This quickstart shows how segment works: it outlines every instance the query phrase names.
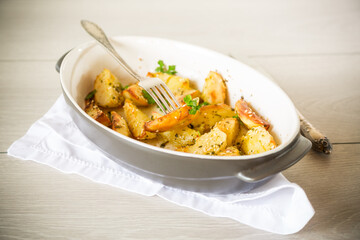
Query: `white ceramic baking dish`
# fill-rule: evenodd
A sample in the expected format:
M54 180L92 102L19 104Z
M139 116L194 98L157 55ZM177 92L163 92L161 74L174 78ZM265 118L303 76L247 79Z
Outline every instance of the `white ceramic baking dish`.
M59 61L61 84L66 101L74 110L73 118L79 129L105 153L115 158L118 163L142 176L168 185L201 192L223 193L238 189L245 191L263 183L274 175L291 166L303 157L311 149L311 142L300 135L300 125L298 116L293 104L287 95L275 84L265 76L245 64L226 56L207 49L179 42L163 39L144 37L115 37L111 39L115 48L130 66L141 75L145 75L156 68L158 60L163 60L166 64L175 65L178 75L191 79L194 87L201 90L205 79L209 71L217 71L225 78L228 90L228 103L233 107L235 103L240 97L244 97L260 115L266 118L271 124L270 131L275 137L279 147L265 153L247 156L222 157L218 156L198 155L173 151L152 146L119 134L95 121L83 111L84 103L84 98L93 88L93 82L95 78L104 68L108 68L119 78L123 85L136 82L101 46L94 41L82 44L74 48Z

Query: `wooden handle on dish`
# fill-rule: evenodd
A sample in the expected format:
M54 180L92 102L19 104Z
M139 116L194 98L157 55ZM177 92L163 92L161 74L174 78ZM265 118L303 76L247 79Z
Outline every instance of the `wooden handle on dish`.
M312 125L312 124L308 122L302 114L298 111L297 110L300 120L300 124L301 134L312 142L312 148L317 151L320 152L327 154L330 154L332 150L332 145L329 139Z

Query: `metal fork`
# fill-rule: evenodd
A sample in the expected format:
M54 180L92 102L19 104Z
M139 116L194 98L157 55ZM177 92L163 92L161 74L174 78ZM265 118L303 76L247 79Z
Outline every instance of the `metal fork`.
M139 85L152 97L160 109L166 114L177 109L181 106L176 99L172 92L162 80L158 78L143 77L137 74L120 56L116 51L108 39L106 35L102 29L96 24L86 20L82 20L81 24L84 29L107 50L129 74L139 81Z

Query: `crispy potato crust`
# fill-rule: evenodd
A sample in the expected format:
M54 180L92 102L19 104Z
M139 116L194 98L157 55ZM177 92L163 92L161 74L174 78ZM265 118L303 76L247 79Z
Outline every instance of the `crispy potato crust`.
M143 95L142 90L143 92L143 88L137 84L133 84L123 91L123 95L126 99L130 99L136 106L144 107L149 106L149 104L147 100Z
M125 119L119 114L117 112L113 111L110 112L111 115L112 129L119 133L120 133L126 136L131 137L132 135L129 129Z
M203 100L211 104L216 104L223 103L225 102L226 94L226 86L222 77L219 73L212 71L210 71L206 79L205 78L205 83L203 88L202 95L201 95Z
M195 114L190 114L189 111L192 108L186 105L185 105L176 110L169 113L165 115L150 121L145 122L145 130L151 132L162 132L171 130L189 125L197 116L198 112Z
M86 105L84 111L90 116L97 121L106 126L109 127L111 126L111 122L108 116L96 105L94 100L89 100L84 104Z
M241 99L236 102L235 106L235 110L241 120L245 125L248 129L250 129L259 126L263 126L266 130L270 128L270 123L265 120L256 114L250 107L247 103L247 102L242 99Z

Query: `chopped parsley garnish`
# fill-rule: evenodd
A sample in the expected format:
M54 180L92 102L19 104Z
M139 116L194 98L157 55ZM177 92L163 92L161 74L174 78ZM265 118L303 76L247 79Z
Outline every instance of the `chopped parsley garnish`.
M149 104L155 104L156 103L149 93L145 90L142 90L142 93L145 98Z
M145 90L142 90L142 93L146 100L147 100L148 104L156 104L155 100L154 100L150 94ZM161 103L164 109L166 109L165 105L162 103ZM162 111L162 110L158 105L159 110Z
M176 68L176 66L174 65L170 65L169 64L168 69L167 69L163 61L164 60L159 60L158 62L159 66L154 70L157 72L168 73L166 74L175 75L177 73Z
M93 98L96 92L95 88L94 90L89 93L88 94L85 98L85 100L89 100Z
M124 90L128 89L130 85L126 85L125 87L122 87L122 90Z
M189 106L192 108L189 111L189 113L193 115L197 113L196 112L203 106L208 105L210 104L206 102L204 102L200 104L199 105L199 100L197 99L192 99L191 95L186 95L183 99L187 106Z
M177 72L175 68L177 67L174 65L169 65L168 70L165 72L171 75L175 75Z

